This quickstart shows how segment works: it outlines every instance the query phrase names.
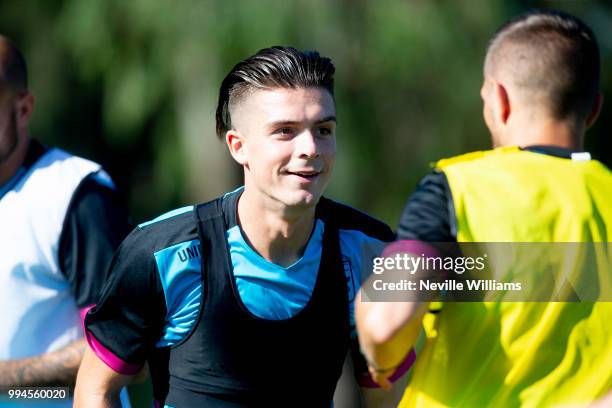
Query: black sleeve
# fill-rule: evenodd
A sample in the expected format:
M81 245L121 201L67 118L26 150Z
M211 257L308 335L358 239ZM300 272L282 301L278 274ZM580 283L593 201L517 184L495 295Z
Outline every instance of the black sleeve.
M97 182L94 173L83 180L75 192L68 209L60 238L59 249L59 260L61 269L70 285L78 307L82 308L96 303L107 277L107 270L115 251L131 229L126 211L114 190Z
M426 242L456 242L456 219L450 189L445 175L441 172L433 171L424 177L418 185L415 191L409 198L401 216L396 238L402 240L418 240Z
M386 224L359 210L323 197L322 196L317 209L317 216L322 218L327 221L331 221L340 229L356 229L371 237L384 242L390 242L394 240L395 236L390 227Z
M157 272L153 249L148 246L146 233L137 227L120 246L110 266L108 282L96 307L87 314L85 323L88 339L91 335L108 350L125 362L131 364L142 364L153 350L162 333L166 312L165 298L161 281Z

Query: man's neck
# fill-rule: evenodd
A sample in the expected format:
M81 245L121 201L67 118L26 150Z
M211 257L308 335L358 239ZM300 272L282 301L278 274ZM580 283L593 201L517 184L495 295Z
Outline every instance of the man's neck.
M575 151L581 151L583 147L583 142L584 128L579 128L567 122L554 120L547 120L533 121L522 126L515 126L513 130L508 144L515 145L521 147L527 147L536 145L545 146L551 146L563 148Z
M18 143L15 149L9 157L5 160L0 163L0 186L2 186L12 178L16 174L20 167L23 163L27 154L28 149L30 141L29 137L25 137L19 139Z
M245 188L245 190L239 199L237 212L240 225L247 241L259 254L267 260L283 267L289 266L299 259L303 254L314 227L315 208L306 208L302 210L287 211L278 205L271 205Z

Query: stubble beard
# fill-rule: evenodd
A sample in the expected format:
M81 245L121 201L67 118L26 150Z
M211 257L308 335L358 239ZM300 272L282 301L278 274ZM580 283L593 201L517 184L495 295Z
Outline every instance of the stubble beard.
M10 158L17 148L19 139L17 130L16 121L16 111L13 109L10 115L10 120L6 135L5 136L5 140L0 143L0 165L4 164Z

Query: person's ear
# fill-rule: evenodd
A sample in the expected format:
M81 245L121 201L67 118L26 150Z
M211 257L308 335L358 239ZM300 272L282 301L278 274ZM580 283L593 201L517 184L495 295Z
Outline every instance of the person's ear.
M508 121L510 117L511 111L511 106L509 97L507 89L502 83L495 81L493 83L494 114L496 115L496 119L501 123L505 125Z
M17 96L15 104L15 107L17 126L20 130L27 130L28 125L32 115L35 103L35 98L32 94L26 91Z
M597 119L601 110L603 102L603 94L602 92L598 92L595 101L591 110L585 121L585 125L586 129L590 128L595 122Z
M231 129L226 132L225 139L227 145L230 153L236 162L242 165L247 165L247 147L245 143L244 137L241 133L234 129Z
M488 90L488 84L487 80L484 80L481 86L480 93L481 98L483 102L483 103L487 100Z

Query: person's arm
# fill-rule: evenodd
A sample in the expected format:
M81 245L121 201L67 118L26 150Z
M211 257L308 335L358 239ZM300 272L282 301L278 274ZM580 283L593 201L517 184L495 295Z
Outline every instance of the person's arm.
M397 231L397 240L416 240L429 243L456 242L457 224L453 200L446 176L442 173L434 170L428 174L420 181L415 190L408 199L401 215Z
M27 358L11 360L0 361L0 389L6 389L11 387L46 386L66 386L73 387L77 371L84 351L86 347L86 343L84 339L80 339L58 350Z
M362 364L363 358L359 353L352 350L347 355L343 369L342 375L338 382L334 396L334 407L354 407L359 406L365 408L393 408L397 407L403 395L406 386L408 375L408 369L404 370L393 382L391 390L384 390L377 384L373 384L367 372L367 366ZM364 375L368 375L368 384L363 384Z
M410 370L415 360L415 354L410 343L405 344L406 351L399 356L394 361L393 367L382 377L372 369L375 359L368 358L368 350L372 350L372 347L364 346L363 342L371 344L370 340L367 336L362 339L363 329L359 334L359 343L355 338L355 343L352 351L355 375L361 388L361 392L363 403L366 408L372 407L376 408L397 407L401 400L409 377ZM361 304L361 293L356 297L356 319L366 303ZM396 347L393 343L388 347ZM373 331L378 331L376 327Z
M373 380L386 390L391 389L392 385L389 378L403 362L410 351L415 344L420 332L422 319L426 311L427 303L419 302L367 302L361 301L361 292L356 304L356 320L361 350L368 363L368 367Z
M74 407L81 407L92 408L97 407L102 408L121 407L119 396L120 390L131 382L134 376L121 374L108 367L103 361L99 359L91 349L87 347L77 377L75 394L74 399Z
M363 288L356 302L356 322L361 350L368 363L368 368L373 379L385 389L391 389L392 385L389 379L416 343L420 333L422 320L428 308L429 303L424 301L398 302L378 302L362 301ZM445 175L435 170L424 177L408 200L401 217L397 235L398 240L412 240L412 242L398 243L401 248L396 252L420 254L423 250L428 252L434 248L423 249L423 243L456 241L456 223L452 199ZM407 276L408 280L420 276L418 271L416 275ZM372 287L372 277L364 286Z
M410 371L409 370L414 361L411 355L404 362L404 366L395 370L387 379L390 384L390 388L384 389L378 382L375 387L362 385L361 388L361 393L363 397L363 401L365 408L394 408L398 406L404 393L408 380ZM370 377L373 383L377 379L369 373L369 368L366 368Z
M96 306L87 312L84 321L85 335L89 346L78 374L76 393L78 397L76 406L112 406L120 388L128 383L143 370L145 363L160 337L166 314L164 293L155 265L152 248L155 244L149 235L137 227L124 241L117 251L109 269L108 281Z
M63 275L68 283L76 304L81 310L96 304L107 281L107 272L116 250L132 228L130 224L126 210L120 201L118 193L108 185L101 181L98 173L94 173L84 179L75 192L70 204L63 226L58 249L58 258Z
M410 368L414 360L414 353L407 353L400 366L390 373L389 381L392 385L390 389L382 389L380 385L373 380L369 373L367 364L360 350L355 327L354 312L356 293L361 284L361 279L370 276L372 272L371 262L363 262L367 259L373 259L379 255L384 245L394 239L394 233L385 225L377 230L365 228L361 222L362 231L358 235L341 229L340 237L343 259L349 262L349 267L345 268L347 283L349 289L351 337L351 348L343 374L345 381L359 386L362 406L381 408L398 406L405 388ZM348 381L351 376L353 381Z

